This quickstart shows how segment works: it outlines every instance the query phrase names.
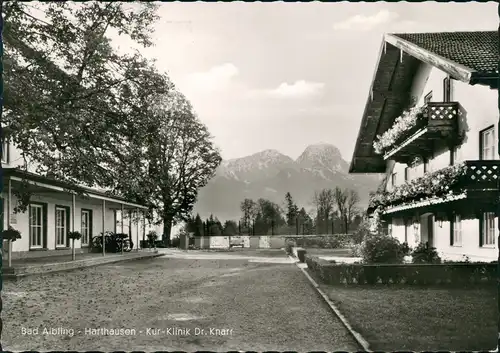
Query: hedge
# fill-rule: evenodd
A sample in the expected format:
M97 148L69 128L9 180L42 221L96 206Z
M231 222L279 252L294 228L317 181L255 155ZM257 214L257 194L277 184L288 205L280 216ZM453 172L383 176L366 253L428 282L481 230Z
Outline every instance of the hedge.
M496 284L497 263L453 263L429 264L336 264L317 257L306 255L305 261L308 267L320 280L326 284L345 284L370 285L379 283L386 284L415 284L420 285L441 284L462 285L483 283Z
M326 235L304 236L287 237L285 241L292 241L298 246L306 248L317 248L332 249L343 248L349 245L353 242L352 234L335 234L331 235Z

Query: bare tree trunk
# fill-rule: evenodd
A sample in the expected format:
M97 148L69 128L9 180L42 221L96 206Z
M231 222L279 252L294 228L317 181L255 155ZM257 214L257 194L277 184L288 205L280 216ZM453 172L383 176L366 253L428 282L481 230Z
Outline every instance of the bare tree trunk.
M168 247L170 244L170 239L172 224L172 217L165 215L163 218L163 229L162 240Z

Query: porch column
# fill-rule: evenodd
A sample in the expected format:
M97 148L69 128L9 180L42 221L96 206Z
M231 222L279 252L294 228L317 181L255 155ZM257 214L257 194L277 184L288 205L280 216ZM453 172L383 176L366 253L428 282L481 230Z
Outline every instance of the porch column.
M7 223L7 228L8 230L11 225L11 213L12 187L11 178L9 178L8 181L7 205L7 219L6 217ZM9 267L12 267L12 241L8 239L8 263Z
M76 197L74 193L72 193L72 215L71 228L73 233L75 230L75 222L76 204ZM75 240L73 237L71 247L72 245L72 259L74 262L75 258Z
M137 208L135 211L135 217L137 222L136 223L136 251L139 251L139 216L139 212Z
M496 244L497 249L498 253L497 266L497 343L496 352L499 352L500 348L500 222L497 222L499 231ZM500 156L500 152L498 149L500 146L500 135L497 134L497 152ZM497 217L500 217L500 202L497 207ZM500 112L500 93L497 102L497 106ZM500 87L500 75L497 75L497 82ZM500 2L498 5L498 15L500 18ZM500 60L498 60L498 69L500 69ZM500 24L498 30L498 35L500 35ZM500 180L498 186L500 192ZM499 88L497 86L497 92Z
M74 233L75 229L75 224L76 206L76 197L74 193L72 195L72 230Z
M105 255L105 220L106 206L106 202L104 199L102 202L102 251L104 257Z
M121 207L121 215L120 219L121 223L121 230L122 236L124 233L124 206L122 202ZM121 244L121 252L123 255L123 239L122 237Z

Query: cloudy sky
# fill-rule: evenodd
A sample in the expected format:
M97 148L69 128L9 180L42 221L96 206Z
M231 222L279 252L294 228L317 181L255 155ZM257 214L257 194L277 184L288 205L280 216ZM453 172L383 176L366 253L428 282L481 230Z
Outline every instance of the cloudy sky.
M351 3L181 3L162 3L160 10L161 19L156 26L155 47L146 50L143 54L157 59L158 68L167 72L179 88L192 102L200 118L209 128L225 159L241 157L266 149L276 149L295 159L307 145L321 142L332 143L338 147L346 160L350 161L383 34L387 32L418 32L470 30L496 30L498 25L497 4L493 2L485 3Z

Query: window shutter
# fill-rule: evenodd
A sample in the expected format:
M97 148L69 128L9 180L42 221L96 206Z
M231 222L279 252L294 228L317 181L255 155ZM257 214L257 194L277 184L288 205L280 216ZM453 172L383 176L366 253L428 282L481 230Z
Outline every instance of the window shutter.
M66 213L66 246L71 246L70 240L69 237L70 228L71 220L70 211L71 213L71 208L69 207L65 207Z
M92 210L88 210L88 231L89 237L88 241L90 245L92 240L93 234L93 212Z
M455 223L455 219L454 214L450 214L449 216L450 222L450 245L454 245L454 237Z
M48 238L47 231L47 222L48 224L47 217L47 204L43 204L42 209L42 225L43 233L42 238L43 248L47 248L47 236Z
M483 245L484 229L484 215L483 213L479 213L478 215L479 221L479 245L481 248L484 244Z

